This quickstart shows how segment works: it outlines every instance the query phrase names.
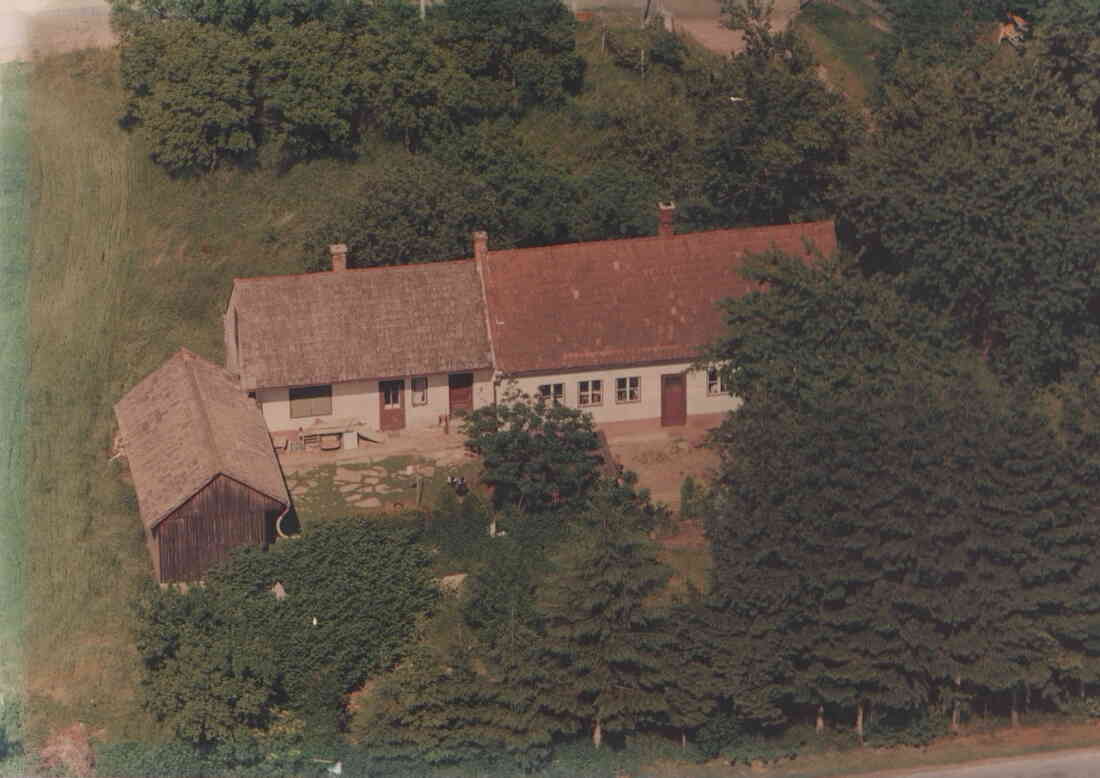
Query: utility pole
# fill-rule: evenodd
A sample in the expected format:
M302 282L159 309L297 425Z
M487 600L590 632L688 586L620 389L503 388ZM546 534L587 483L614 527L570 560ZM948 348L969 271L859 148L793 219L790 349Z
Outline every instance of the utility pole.
M421 21L424 22L426 19L426 0L419 0L419 13Z

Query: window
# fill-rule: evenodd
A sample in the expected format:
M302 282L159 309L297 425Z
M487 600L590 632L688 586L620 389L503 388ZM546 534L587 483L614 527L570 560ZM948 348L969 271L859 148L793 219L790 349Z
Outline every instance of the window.
M578 382L578 405L583 407L588 406L602 405L602 380L587 380Z
M398 380L396 381L381 381L379 385L382 396L383 408L389 410L400 409L402 406L402 392L404 388L404 380Z
M728 388L724 377L716 367L711 367L707 369L707 395L723 395L728 393Z
M427 395L428 383L427 377L413 377L411 383L412 396L411 401L413 406L426 405L428 401Z
M616 402L620 403L635 402L640 401L640 377L624 377L616 379Z
M538 396L545 399L550 400L557 405L563 404L564 400L564 383L544 384L538 387Z
M290 418L301 418L332 415L332 389L330 385L296 388L289 389L290 409Z

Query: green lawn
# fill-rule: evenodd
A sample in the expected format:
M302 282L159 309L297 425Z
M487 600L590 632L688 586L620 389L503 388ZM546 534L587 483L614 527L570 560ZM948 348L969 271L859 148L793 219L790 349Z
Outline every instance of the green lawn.
M0 615L0 694L7 698L21 692L22 656L24 507L23 408L26 349L25 305L26 289L26 192L27 172L26 91L27 67L19 64L0 65Z

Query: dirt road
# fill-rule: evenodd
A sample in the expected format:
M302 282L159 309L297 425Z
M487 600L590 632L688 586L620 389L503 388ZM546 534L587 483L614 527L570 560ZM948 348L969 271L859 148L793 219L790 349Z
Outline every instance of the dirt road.
M1100 774L1100 750L1089 749L1055 754L1047 754L1009 759L988 760L978 764L943 767L910 771L893 771L849 776L849 778L1094 778Z
M104 0L38 0L2 0L0 11L0 62L30 61L40 56L91 47L106 47L114 44L115 38L109 26L109 7Z

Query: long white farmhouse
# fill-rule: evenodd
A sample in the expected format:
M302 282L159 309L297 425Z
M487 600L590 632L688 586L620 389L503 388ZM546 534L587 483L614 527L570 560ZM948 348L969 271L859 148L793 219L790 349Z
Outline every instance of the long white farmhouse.
M224 317L227 370L239 376L241 388L255 396L271 434L317 432L352 446L360 434L432 425L498 399L510 381L524 391L590 411L600 426L642 422L682 425L692 416L720 416L740 403L723 388L714 370L690 370L702 347L721 335L724 325L718 302L757 289L737 272L744 255L774 248L802 257L835 252L836 240L832 221L674 235L671 208L664 206L659 235L652 237L491 251L486 233L473 234L473 259L366 269L348 269L345 246L332 246L332 272L236 279Z

